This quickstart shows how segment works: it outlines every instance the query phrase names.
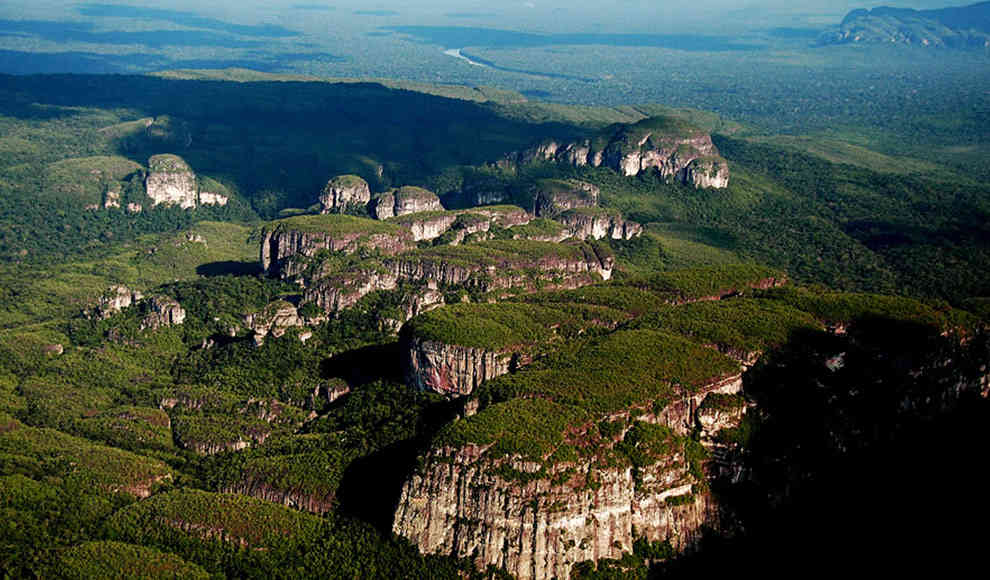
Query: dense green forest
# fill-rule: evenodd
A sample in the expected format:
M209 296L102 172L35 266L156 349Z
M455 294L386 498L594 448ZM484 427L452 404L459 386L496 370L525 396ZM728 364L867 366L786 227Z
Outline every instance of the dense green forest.
M461 89L267 79L161 77L0 76L0 527L0 566L7 577L322 577L500 577L501 570L475 570L469 561L425 555L391 531L400 486L434 445L493 444L497 454L528 457L544 468L579 457L634 469L675 447L697 475L709 459L694 436L603 418L741 372L735 352L770 354L747 375L746 396L711 399L729 409L757 403L763 411L725 438L756 450L750 466L774 494L807 476L821 457L849 470L827 436L901 429L896 410L905 396L945 386L950 377L913 376L910 360L941 374L947 357L966 380L979 374L990 291L990 190L981 170L930 159L911 162L838 138L817 148L784 137L762 135L712 114L654 106L602 109L515 102L512 94ZM513 289L505 301L458 284L438 284L437 292L453 303L413 318L400 330L388 323L423 283L370 292L352 307L328 314L310 302L297 311L304 323L259 338L246 317L300 304L303 290L294 280L264 277L258 258L263 236L281 226L319 234L323 223L375 223L354 217L309 217L327 180L342 173L361 175L376 193L406 184L427 187L450 209L474 206L479 195L527 208L546 179L578 179L599 188L604 213L644 224L642 236L565 245L527 239L561 230L547 219L514 229L491 225L490 240L425 239L404 256L454 267L504 259L615 259L613 279L570 290ZM732 170L726 189L696 189L649 174L625 178L611 169L547 163L500 167L494 163L546 139L574 141L610 125L664 113L708 131ZM413 336L468 348L517 349L532 362L483 385L478 414L463 418L463 402L408 387L402 361L404 341ZM186 210L148 205L142 182L150 156L180 154L202 180L230 192L230 203ZM148 325L149 300L103 315L96 304L115 284L182 305L182 324ZM626 560L577 565L575 576L647 575L646 560L669 560L670 547L643 541ZM383 256L363 249L352 255L317 253L313 270L383 263ZM90 209L115 183L146 205L140 213L115 207ZM599 455L566 442L566 432L579 422L600 442L618 441ZM825 413L822 425L800 419L836 400L855 407L865 398L862 414ZM814 361L848 352L848 371L832 372ZM799 490L814 500L821 490L815 478ZM523 482L534 475L504 470L505 479ZM409 227L398 221L369 233Z

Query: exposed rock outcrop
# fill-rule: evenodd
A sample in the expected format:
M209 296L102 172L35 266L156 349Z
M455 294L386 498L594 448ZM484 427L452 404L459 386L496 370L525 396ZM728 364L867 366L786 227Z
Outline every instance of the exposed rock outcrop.
M124 309L129 307L142 299L142 294L137 291L133 291L125 286L121 285L112 286L98 298L96 307L87 313L88 316L97 318L102 320L110 317Z
M385 219L408 214L432 211L443 211L444 209L436 194L426 189L410 186L403 187L380 194L372 200L370 206L373 214L379 219Z
M493 224L505 228L529 223L532 218L525 210L516 206L505 205L474 208L466 210L432 211L404 215L389 219L390 223L398 224L410 230L415 241L429 241L450 233L448 243L456 245L468 235L480 232L487 232Z
M355 175L342 175L333 178L325 186L319 197L321 205L321 213L337 213L342 212L352 205L367 205L371 199L371 191L368 183L360 177Z
M152 156L149 160L149 170L145 183L146 194L153 200L154 207L161 204L176 205L184 209L197 207L198 197L198 188L195 174L189 166L182 158L175 155L164 154Z
M308 286L304 292L303 303L313 302L329 313L335 313L352 306L371 292L393 290L403 281L421 283L431 290L454 286L469 286L485 293L511 289L524 292L540 289L571 289L610 279L614 266L614 256L600 248L585 244L572 245L561 249L554 245L519 245L537 242L486 242L468 247L460 246L438 251L427 250L402 254L376 262L366 262L357 267L316 281Z
M260 254L260 261L265 272L286 279L300 274L305 268L308 260L322 250L349 254L361 249L371 250L390 255L414 248L413 237L408 230L399 226L372 220L340 215L302 216L278 221L264 230Z
M244 317L243 324L254 333L256 342L260 342L270 334L275 337L282 337L289 328L295 328L304 326L304 322L293 305L288 302L280 300L268 304L261 312L248 314Z
M412 541L424 554L442 554L472 559L479 569L494 565L521 579L567 578L576 562L619 557L631 551L634 542L641 537L651 542L667 542L678 552L691 548L701 539L703 529L718 529L721 524L720 510L707 489L703 467L692 457L682 433L698 423L698 402L713 392L730 393L742 388L739 376L709 384L691 397L677 400L669 412L658 415L647 414L634 421L627 415L611 419L662 425L675 433L661 451L641 457L635 465L600 466L589 457L580 456L569 461L538 463L515 456L499 457L490 444L435 448L427 457L423 468L404 484L392 531ZM568 439L579 447L590 426L573 428ZM624 428L617 438L620 442L628 431ZM607 440L598 445L617 444Z
M631 125L612 126L595 137L572 143L544 142L528 150L510 155L497 164L504 169L512 169L521 164L550 161L576 166L608 167L625 176L634 176L649 171L655 171L662 177L696 187L724 187L728 185L729 172L727 163L719 154L709 135L703 131L671 117L653 117Z
M406 358L406 373L407 383L418 390L431 391L451 396L462 396L471 394L484 382L508 373L510 369L520 364L519 355L510 349L503 351L494 351L478 348L453 345L412 337L403 345Z
M546 179L538 181L535 195L535 214L540 217L555 217L565 211L580 208L589 208L598 206L600 191L598 187L588 183L576 180L567 180Z
M181 325L185 321L186 313L179 303L171 297L161 295L157 295L149 298L144 302L148 311L147 315L142 320L141 325L141 329L155 330L166 327Z
M624 219L617 211L598 208L571 209L559 215L556 220L569 228L572 237L583 240L590 239L599 240L605 238L621 240L627 240L641 235L643 229L641 225L635 222Z

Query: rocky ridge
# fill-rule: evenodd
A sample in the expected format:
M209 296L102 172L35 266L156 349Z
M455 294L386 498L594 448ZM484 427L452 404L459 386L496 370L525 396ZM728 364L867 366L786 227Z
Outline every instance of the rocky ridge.
M930 10L919 10L880 6L871 10L859 9L851 11L836 28L823 33L818 40L818 45L873 44L959 49L990 49L990 3L983 2L967 6Z
M663 178L676 181L698 188L726 188L730 179L728 164L721 156L707 133L670 117L652 117L631 125L612 126L593 137L571 143L549 140L527 150L509 155L495 165L513 171L517 166L539 162L553 162L575 166L607 167L625 176L635 176L652 170Z

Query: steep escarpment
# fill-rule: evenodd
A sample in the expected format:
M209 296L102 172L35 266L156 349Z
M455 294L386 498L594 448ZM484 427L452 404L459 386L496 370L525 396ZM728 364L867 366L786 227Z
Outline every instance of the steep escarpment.
M372 214L379 219L385 219L408 214L432 211L444 211L443 207L435 193L422 188L411 186L404 186L378 195L371 200L370 207Z
M493 299L506 292L532 292L540 289L575 288L611 278L615 258L607 248L586 243L558 244L520 240L501 240L468 245L444 246L409 252L380 260L365 261L352 268L315 281L306 287L303 303L313 302L330 313L352 306L365 296L375 291L394 290L402 281L417 284L421 286L420 299L433 298L429 303L435 303L442 297L434 291L440 289L455 293L471 293L477 296L490 295Z
M341 213L353 206L365 206L371 199L371 193L369 185L364 179L355 175L343 175L332 178L326 185L318 198L321 205L321 213Z
M400 226L357 217L331 214L299 216L274 222L263 230L260 252L260 261L265 272L271 275L287 278L299 275L305 268L309 260L322 250L349 254L361 249L377 251L386 254L392 254L414 248L411 233Z
M748 447L754 428L798 429L776 442L788 465L801 466L809 450L826 449L838 455L888 435L911 416L925 417L956 404L962 396L986 392L986 338L978 338L979 321L963 312L935 308L907 298L815 292L804 289L772 288L750 291L751 297L690 301L702 288L675 290L667 286L666 295L637 288L624 294L606 286L527 297L534 303L561 306L568 303L624 304L639 315L609 335L542 357L528 368L483 383L462 417L437 436L420 469L406 480L393 528L425 552L470 557L478 567L497 566L520 578L569 577L576 563L622 557L651 543L650 553L675 554L695 546L703 530L733 532L748 524L745 507L711 495L712 487L730 491L745 479L747 487L768 485L777 503L809 473L789 466L788 484L772 478L782 475L774 455L750 463ZM778 393L761 408L765 389L793 391L791 383L801 384L818 409L833 405L826 433L790 415L807 402ZM454 341L478 347L474 329L438 318L438 311L406 325L423 337L444 330ZM743 395L743 370L767 352L774 352L768 364L755 367L746 383L757 390ZM718 286L737 286L738 274L727 274ZM847 384L882 378L883 382L851 388ZM812 437L796 452L793 437ZM767 499L758 492L748 502L761 505ZM685 287L694 275L680 275ZM757 282L771 277L753 272ZM892 341L893 328L904 336ZM880 420L884 429L869 426Z
M509 205L500 205L459 210L441 211L428 211L403 215L388 219L389 223L393 223L408 228L411 232L415 241L428 241L440 238L446 243L457 244L463 241L466 236L490 231L492 224L504 228L528 224L532 219L531 215L521 208Z
M642 225L632 221L624 219L618 211L594 207L570 209L558 215L556 219L570 230L572 237L583 240L588 239L594 239L599 240L605 238L621 240L627 240L639 236L643 230Z
M657 328L667 328L668 322L660 323L659 317L681 312L664 306L689 302L702 303L740 294L748 290L776 285L781 275L765 268L739 265L732 267L702 269L674 272L655 278L648 284L637 281L585 287L577 290L541 293L521 298L524 304L510 302L486 305L458 305L435 310L411 320L401 334L406 381L412 387L454 396L470 395L484 382L525 366L559 338L576 335L591 327L613 328L638 316L653 313L638 328L651 323ZM735 355L748 346L718 334L726 344L724 352ZM706 286L695 286L694 281L705 280ZM774 322L776 328L791 328ZM678 332L683 327L670 325Z
M165 205L175 205L184 209L190 209L202 205L226 205L230 197L229 191L222 185L211 179L198 177L184 159L176 155L168 154L153 155L148 162L148 171L144 183L146 196L152 200L152 206ZM112 197L114 203L118 208L120 204L120 191L108 192L106 205Z
M737 364L710 350L662 333L634 331L615 333L580 350L576 359L547 362L543 367L494 381L491 388L496 397L517 396L482 409L478 414L455 423L442 432L421 470L405 482L393 529L425 552L470 557L478 567L497 566L520 578L567 577L575 562L620 557L639 538L683 549L698 541L703 526L718 528L719 516L705 487L705 449L685 436L697 423L696 409L710 393L734 393L742 387Z
M682 121L668 117L652 117L630 125L611 126L594 136L575 142L546 141L533 148L509 156L497 164L510 170L518 165L549 161L576 166L608 167L624 176L633 176L653 170L662 177L696 187L724 188L728 186L729 174L728 164L721 156L707 133Z

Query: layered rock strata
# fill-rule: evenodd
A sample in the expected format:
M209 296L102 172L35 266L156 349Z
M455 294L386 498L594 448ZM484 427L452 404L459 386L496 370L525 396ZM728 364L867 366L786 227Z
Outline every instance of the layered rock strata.
M608 558L617 559L629 552L637 539L668 543L679 552L697 545L704 530L720 527L720 512L697 465L688 458L687 448L672 443L669 450L638 466L601 467L583 459L544 465L517 457L491 458L493 445L469 445L458 448L435 448L426 458L424 467L404 484L392 531L410 540L425 554L441 554L471 559L479 569L496 566L521 579L567 578L576 562ZM692 396L676 400L665 413L643 415L637 420L665 426L679 435L699 424L698 406L710 393L733 393L741 389L741 378L737 376L710 384ZM571 440L580 439L587 427L576 427L570 433Z
M589 245L571 246L565 256L549 251L542 256L532 257L513 252L513 245L488 247L490 254L479 259L473 251L478 245L461 252L413 252L374 262L318 280L309 285L304 292L303 303L313 302L329 313L334 313L352 306L371 292L395 290L401 282L413 282L425 285L426 289L435 291L443 287L470 286L484 293L512 289L525 292L540 289L571 289L610 279L614 266L614 256L600 255ZM421 294L418 304L438 305L439 292Z
M361 249L380 252L386 256L415 248L411 232L403 228L347 216L302 216L277 222L263 232L260 254L260 261L265 272L286 279L301 274L307 265L307 260L323 250L349 254Z

